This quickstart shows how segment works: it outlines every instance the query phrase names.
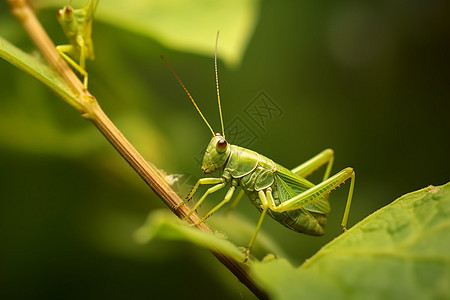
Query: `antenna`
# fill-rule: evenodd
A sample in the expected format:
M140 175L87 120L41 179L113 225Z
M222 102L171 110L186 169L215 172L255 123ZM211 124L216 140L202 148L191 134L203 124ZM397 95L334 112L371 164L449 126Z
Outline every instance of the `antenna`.
M216 84L217 96L219 112L221 124L222 132L222 136L225 138L224 128L222 112L220 98L219 87L218 76L217 57L217 49L219 33L219 29L217 32L216 38L215 49L215 74Z
M179 77L169 64L162 55L160 57L167 66L172 73L185 91L197 110L204 121L209 128L213 135L214 136L215 134L212 128L204 116L199 108L191 95Z

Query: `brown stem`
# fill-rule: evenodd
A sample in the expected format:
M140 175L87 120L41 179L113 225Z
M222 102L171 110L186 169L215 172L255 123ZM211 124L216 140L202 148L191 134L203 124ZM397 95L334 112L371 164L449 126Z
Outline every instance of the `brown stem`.
M139 175L177 216L181 218L187 215L190 211L188 207L183 205L176 209L176 206L183 202L179 197L161 177L159 172L155 167L148 163L123 135L105 114L96 100L85 88L77 76L57 52L55 46L37 19L33 11L26 0L8 0L11 7L11 12L22 24L26 31L49 63L69 85L77 97L79 106L75 107L80 111L83 117L89 120L94 124L121 155ZM268 297L266 293L255 281L249 273L249 269L247 265L217 251L212 252L218 259L224 265L245 285L257 296L262 299L267 299ZM202 222L196 227L203 232L212 233L211 229ZM198 216L194 213L189 217L189 222L196 224L199 220Z

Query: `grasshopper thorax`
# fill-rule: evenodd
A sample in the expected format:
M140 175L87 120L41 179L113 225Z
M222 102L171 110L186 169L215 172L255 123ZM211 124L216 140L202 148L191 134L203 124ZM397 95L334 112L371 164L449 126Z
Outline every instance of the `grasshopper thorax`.
M207 148L203 159L202 170L204 174L209 174L219 169L223 169L231 153L230 146L225 139L220 133L216 133L212 138Z

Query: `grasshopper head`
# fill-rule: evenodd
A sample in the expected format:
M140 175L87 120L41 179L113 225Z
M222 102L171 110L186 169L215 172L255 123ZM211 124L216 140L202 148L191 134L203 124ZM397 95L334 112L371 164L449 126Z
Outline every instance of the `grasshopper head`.
M222 169L224 166L231 152L229 145L222 135L217 132L212 138L207 148L203 159L202 170L204 174L209 174L213 172L218 169Z
M73 11L72 7L68 5L61 9L57 11L57 18L60 23L66 22L67 23L71 22L73 19Z

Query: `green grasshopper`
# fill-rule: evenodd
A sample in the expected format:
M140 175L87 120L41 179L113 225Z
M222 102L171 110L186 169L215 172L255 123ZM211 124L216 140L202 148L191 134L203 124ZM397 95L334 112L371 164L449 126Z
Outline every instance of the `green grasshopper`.
M74 9L69 5L57 11L57 18L62 27L65 34L71 43L67 45L60 45L56 47L57 50L64 59L76 70L84 77L83 83L85 88L87 89L88 79L88 74L85 69L85 58L94 59L94 49L91 37L92 31L92 23L98 0L90 0L87 6L80 9Z
M162 58L183 88L213 135L206 149L201 168L204 174L210 174L217 170L223 174L218 178L203 178L199 180L188 195L185 201L176 207L177 208L192 199L199 186L213 184L203 195L185 218L189 218L205 200L207 196L231 184L224 199L204 216L196 225L200 224L229 201L238 187L242 189L229 209L235 208L245 192L251 201L261 212L256 228L246 250L244 262L248 260L250 252L266 214L291 230L310 235L323 235L328 214L331 210L328 197L330 192L348 179L351 179L349 191L341 227L345 232L354 188L355 174L352 168L346 168L334 175L329 177L334 159L334 152L330 149L326 149L311 159L291 170L276 163L272 160L252 150L229 144L225 138L222 114L219 91L217 65L217 40L216 38L215 55L215 69L217 94L222 133L215 133L209 124L192 97L178 76L166 61ZM304 178L325 164L327 165L322 182L316 185Z

